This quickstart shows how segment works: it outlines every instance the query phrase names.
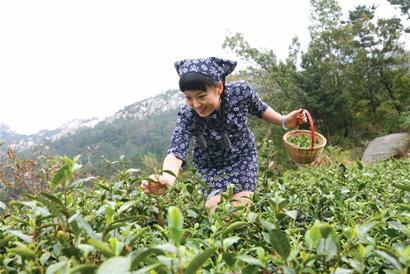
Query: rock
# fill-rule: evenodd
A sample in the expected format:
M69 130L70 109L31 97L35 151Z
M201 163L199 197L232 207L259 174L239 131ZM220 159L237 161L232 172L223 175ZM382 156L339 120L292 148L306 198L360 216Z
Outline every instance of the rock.
M379 137L370 142L365 151L362 157L362 162L369 163L384 160L392 157L403 156L409 152L410 148L410 133L396 133L380 137Z

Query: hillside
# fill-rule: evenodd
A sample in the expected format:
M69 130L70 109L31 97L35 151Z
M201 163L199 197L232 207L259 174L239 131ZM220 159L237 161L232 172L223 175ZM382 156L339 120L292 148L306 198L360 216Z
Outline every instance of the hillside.
M15 133L8 127L4 125L0 128L0 139L14 147L22 158L33 158L42 155L50 156L57 155L65 155L72 157L81 154L83 164L86 164L87 171L103 175L109 175L111 171L106 168L106 161L116 161L120 155L126 155L128 164L142 166L141 156L150 154L155 161L163 157L169 143L171 134L175 124L177 109L185 102L179 90L173 90L135 103L127 106L105 119L96 118L71 121L54 130L44 130L32 135L20 135ZM7 147L3 146L3 150Z

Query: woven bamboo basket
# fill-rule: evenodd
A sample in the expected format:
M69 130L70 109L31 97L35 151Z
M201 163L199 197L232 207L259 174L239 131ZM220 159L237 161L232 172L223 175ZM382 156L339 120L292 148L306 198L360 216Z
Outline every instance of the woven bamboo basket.
M300 129L290 131L283 135L283 139L288 156L293 162L300 164L309 164L315 161L319 156L325 146L327 141L325 137L321 134L315 131L313 121L309 112L305 110L307 116L310 124L310 130L298 130ZM311 147L308 148L300 147L296 145L289 142L288 138L292 136L300 136L305 135L311 137Z

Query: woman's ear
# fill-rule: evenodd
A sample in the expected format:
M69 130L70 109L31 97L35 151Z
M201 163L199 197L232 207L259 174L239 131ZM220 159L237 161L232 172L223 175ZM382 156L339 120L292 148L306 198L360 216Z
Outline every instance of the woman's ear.
M218 95L221 95L224 89L223 84L223 82L222 81L218 81L217 86L217 91Z

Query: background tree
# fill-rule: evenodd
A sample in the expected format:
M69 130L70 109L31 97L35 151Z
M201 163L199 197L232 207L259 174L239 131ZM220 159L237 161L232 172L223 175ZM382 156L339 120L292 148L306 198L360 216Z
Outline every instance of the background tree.
M408 0L386 0L391 4L400 8L402 15L407 15L407 18L410 19L410 1Z
M360 147L373 138L387 133L396 132L406 128L410 121L409 110L410 91L409 56L402 43L404 28L399 18L375 18L376 6L358 6L350 12L347 19L342 18L340 7L336 0L311 0L311 24L309 28L311 40L305 52L301 52L296 38L292 41L288 57L283 61L279 60L271 50L252 48L239 33L225 39L224 46L230 49L238 55L249 62L251 66L242 75L247 77L257 88L262 97L274 108L283 113L301 105L310 110L315 119L318 130L325 134L330 144L348 147ZM282 132L273 130L268 132L256 126L256 132L262 136L281 140ZM275 147L282 146L279 141ZM299 55L301 60L299 65Z

